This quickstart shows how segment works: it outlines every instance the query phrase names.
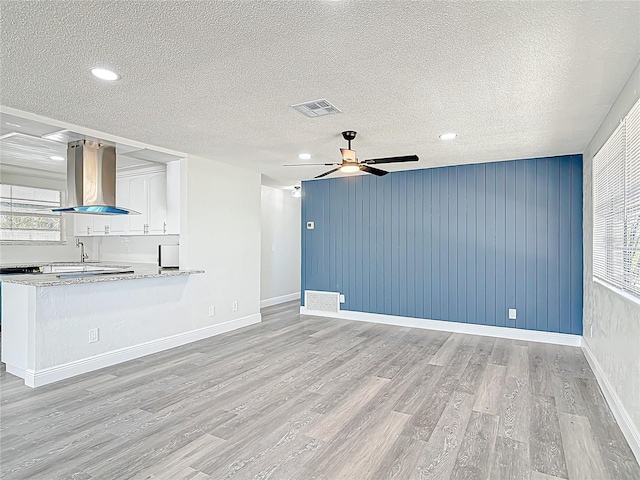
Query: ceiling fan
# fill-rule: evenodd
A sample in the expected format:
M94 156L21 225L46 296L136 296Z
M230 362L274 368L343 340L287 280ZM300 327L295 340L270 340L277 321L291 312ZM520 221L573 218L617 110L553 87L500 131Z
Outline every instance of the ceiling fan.
M357 132L353 131L342 131L343 138L348 141L348 149L341 148L342 162L338 163L296 164L288 164L283 166L301 166L318 165L333 166L337 165L339 166L313 178L320 178L326 176L335 172L340 171L347 173L352 173L357 171L361 171L378 176L383 176L390 172L368 166L371 165L389 163L396 163L417 161L420 159L415 155L390 157L371 159L360 161L356 158L356 152L351 149L351 141L355 139Z

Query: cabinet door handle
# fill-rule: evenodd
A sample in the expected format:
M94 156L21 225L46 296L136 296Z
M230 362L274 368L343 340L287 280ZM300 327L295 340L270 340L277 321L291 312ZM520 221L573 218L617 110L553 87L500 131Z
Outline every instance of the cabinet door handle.
M107 225L105 225L105 234L109 234L109 226Z
M87 235L90 235L90 228L91 227L87 226Z
M148 234L149 232L149 226L148 224L144 224L144 234Z
M166 222L163 222L163 233L166 233L167 229L166 228L167 225Z

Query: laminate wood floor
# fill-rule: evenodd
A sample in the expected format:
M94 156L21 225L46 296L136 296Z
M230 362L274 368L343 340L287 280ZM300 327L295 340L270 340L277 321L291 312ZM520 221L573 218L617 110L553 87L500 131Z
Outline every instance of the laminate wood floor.
M581 350L574 348L314 317L299 317L296 301L263 310L263 323L34 390L3 370L1 381L1 476L5 479L327 479L393 479L640 480L640 469L608 407Z

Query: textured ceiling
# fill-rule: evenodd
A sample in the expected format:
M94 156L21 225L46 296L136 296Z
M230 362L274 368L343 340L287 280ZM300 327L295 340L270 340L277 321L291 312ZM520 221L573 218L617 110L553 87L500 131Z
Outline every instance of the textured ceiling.
M130 139L255 169L283 184L312 177L326 170L322 167L282 167L282 163L296 163L299 152L312 153L312 162L337 162L344 129L359 131L353 146L361 159L393 155L419 154L421 160L402 169L582 152L640 58L640 2L462 2L356 1L245 1L231 2L12 1L2 3L1 104ZM328 99L344 112L333 116L306 118L288 106L322 98ZM93 66L107 67L121 74L121 81L105 84L88 73ZM440 142L438 135L452 130L460 135L454 142Z

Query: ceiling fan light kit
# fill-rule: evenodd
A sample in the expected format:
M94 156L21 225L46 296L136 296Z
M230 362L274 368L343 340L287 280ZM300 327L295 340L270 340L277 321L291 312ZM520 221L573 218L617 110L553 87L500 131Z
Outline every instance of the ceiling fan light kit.
M355 164L351 165L347 163L348 164L342 165L339 170L345 173L353 173L360 170L360 166Z
M313 178L321 178L338 171L345 173L353 173L360 171L378 176L384 176L390 172L368 166L373 164L396 163L419 161L418 155L414 155L393 157L388 157L358 161L355 150L351 150L351 141L356 139L357 131L342 131L342 136L348 143L348 149L341 148L342 162L338 163L310 164L288 164L283 166L316 166L320 165L329 166L338 166Z

